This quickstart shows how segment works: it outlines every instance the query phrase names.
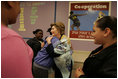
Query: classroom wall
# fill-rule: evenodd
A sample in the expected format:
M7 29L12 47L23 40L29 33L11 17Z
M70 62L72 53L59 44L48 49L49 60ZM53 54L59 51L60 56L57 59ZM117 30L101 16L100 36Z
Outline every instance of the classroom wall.
M20 14L19 16L16 24L12 25L12 27L11 28L17 32L23 37L26 38L31 38L35 36L32 34L32 30L33 31L38 28L42 29L44 32L44 37L45 37L50 34L46 32L47 30L50 26L50 24L54 22L54 20L63 22L64 23L66 27L65 33L68 37L68 24L69 8L69 1L57 1L56 10L56 12L55 12L55 2L53 1L40 1L30 2L32 1L24 2L26 1L22 2L23 5L23 3L27 3L26 5L28 6L22 6L20 7L24 7L24 23L26 31L18 31L19 27L20 22L19 24ZM74 50L87 51L91 51L97 47L99 46L97 45L95 45L93 41L89 41L71 40L72 44ZM31 3L40 3L34 6L37 7L38 7L37 10L38 10L35 15L39 17L36 20L35 24L31 24L31 17L29 17L33 14L31 14L32 12L32 8L33 4L32 6ZM111 4L111 14L112 16L116 16L117 18L117 1L112 1ZM56 17L54 17L55 13L57 14L56 15ZM27 39L23 39L26 41L27 41ZM30 3L29 7L28 4L28 3Z
M57 14L56 18L57 16L57 21L61 21L65 23L66 27L66 35L68 35L68 19L69 13L68 15L69 11L69 2L65 1L66 2L58 2L57 5ZM75 40L71 40L72 44L74 50L87 51L91 51L95 49L95 48L99 46L97 45L95 45L93 41L89 41ZM111 14L112 16L116 16L117 18L117 3L118 2L115 1L111 2Z
M21 8L24 8L23 12L21 9L21 14L18 16L17 23L13 25L12 24L12 29L13 29L20 34L23 38L33 38L34 36L32 32L36 29L42 29L44 32L44 37L50 34L47 32L46 33L47 29L51 26L49 25L54 22L54 18L55 2L53 1L45 1L47 2L43 1L23 1L25 2L21 2ZM24 31L21 29L21 31L19 31L19 28L23 28L22 27L22 24L24 24L24 27L25 31ZM22 19L24 19L24 23L21 23L20 23ZM24 39L26 40L28 39Z

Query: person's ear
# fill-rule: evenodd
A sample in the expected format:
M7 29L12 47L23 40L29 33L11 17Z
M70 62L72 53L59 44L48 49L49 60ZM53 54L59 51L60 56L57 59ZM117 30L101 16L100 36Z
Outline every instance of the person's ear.
M8 1L8 4L10 8L15 7L15 1Z
M108 35L111 33L111 29L109 28L105 28L104 33L104 37L110 36Z

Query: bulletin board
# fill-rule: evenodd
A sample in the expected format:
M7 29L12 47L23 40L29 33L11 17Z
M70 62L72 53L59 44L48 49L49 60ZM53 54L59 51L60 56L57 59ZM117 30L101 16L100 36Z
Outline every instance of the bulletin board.
M33 38L34 36L32 32L37 29L42 29L44 32L44 36L47 36L48 34L47 30L50 26L50 24L54 22L54 13L55 7L54 9L55 3L54 1L21 1L20 4L21 11L17 19L17 20L16 24L10 25L9 24L9 28L11 28L21 35L23 38Z

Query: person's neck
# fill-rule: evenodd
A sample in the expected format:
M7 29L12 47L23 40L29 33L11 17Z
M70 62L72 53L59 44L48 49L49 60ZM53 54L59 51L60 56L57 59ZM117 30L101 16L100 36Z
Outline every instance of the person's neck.
M36 37L37 40L39 40L43 38Z
M59 40L61 36L61 34L58 34L58 35L56 36Z
M9 25L1 21L1 25L6 26L7 26Z
M104 45L103 43L103 49L104 49L117 42L117 38L113 38L115 39L107 40L106 41Z

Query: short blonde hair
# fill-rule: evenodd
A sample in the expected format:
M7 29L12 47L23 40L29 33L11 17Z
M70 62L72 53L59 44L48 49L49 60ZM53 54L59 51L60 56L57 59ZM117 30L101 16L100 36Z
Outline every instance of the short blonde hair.
M59 31L61 35L65 34L65 27L64 23L60 22L58 22L50 24L51 28L53 27L51 26L55 26L58 31Z

